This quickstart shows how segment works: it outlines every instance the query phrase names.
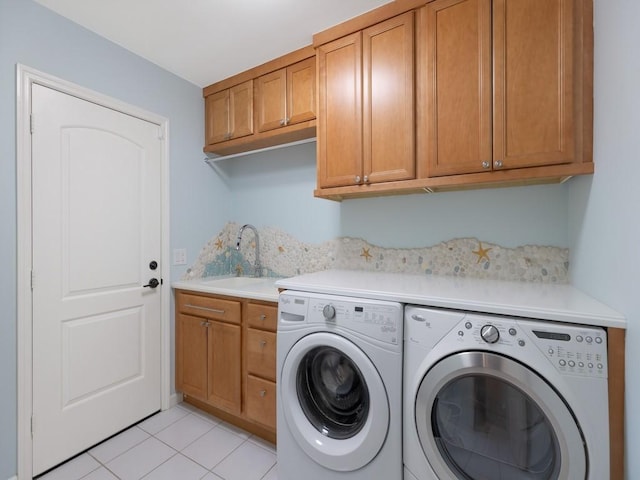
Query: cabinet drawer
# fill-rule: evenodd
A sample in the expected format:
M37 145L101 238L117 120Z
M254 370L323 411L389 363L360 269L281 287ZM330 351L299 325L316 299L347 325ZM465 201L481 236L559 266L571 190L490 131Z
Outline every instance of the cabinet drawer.
M272 306L259 304L249 303L247 307L247 325L252 328L256 328L275 332L277 328L277 306Z
M247 360L247 371L252 374L260 376L275 381L276 375L276 334L271 332L262 331L249 328L247 331L246 350Z
M241 304L237 301L225 300L212 297L182 293L180 293L177 302L179 312L186 313L196 316L232 323L239 324L241 317Z
M268 427L275 430L276 426L276 383L248 375L247 380L246 405L246 413L247 417Z

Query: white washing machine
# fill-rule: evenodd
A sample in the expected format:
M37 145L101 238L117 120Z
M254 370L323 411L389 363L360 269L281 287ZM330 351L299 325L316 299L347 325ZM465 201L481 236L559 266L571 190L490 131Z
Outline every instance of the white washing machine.
M283 480L401 480L403 475L402 460L402 371L403 309L400 303L288 291L279 296L277 343L277 437L278 479Z
M609 441L606 331L600 328L515 318L406 306L405 313L404 427L403 434L405 479L410 480L526 480L558 479L583 480L609 479Z

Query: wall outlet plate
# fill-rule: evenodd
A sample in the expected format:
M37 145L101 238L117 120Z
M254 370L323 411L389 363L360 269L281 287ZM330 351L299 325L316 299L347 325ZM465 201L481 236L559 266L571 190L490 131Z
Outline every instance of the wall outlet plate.
M182 248L178 248L180 249L174 249L173 252L173 265L186 265L187 263L187 253L186 249Z

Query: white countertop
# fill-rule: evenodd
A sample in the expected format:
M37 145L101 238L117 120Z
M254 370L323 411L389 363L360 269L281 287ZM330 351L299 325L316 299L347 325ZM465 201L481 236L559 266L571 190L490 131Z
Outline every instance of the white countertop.
M271 302L278 302L278 287L275 286L275 282L280 279L271 277L246 277L224 276L218 276L190 280L178 281L171 283L172 288L207 293L253 299Z
M442 276L417 275L338 270L329 270L278 280L275 284L275 288L393 301L411 304L540 319L606 327L626 328L626 319L619 313L570 285L514 282Z

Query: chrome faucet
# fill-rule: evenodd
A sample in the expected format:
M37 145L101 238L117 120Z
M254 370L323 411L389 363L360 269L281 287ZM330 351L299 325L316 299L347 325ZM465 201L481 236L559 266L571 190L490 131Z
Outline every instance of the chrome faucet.
M238 252L240 249L240 245L242 238L243 232L245 228L249 228L254 231L255 239L255 249L256 255L254 267L254 277L262 277L262 267L260 261L260 250L258 230L254 226L250 224L244 224L239 230L237 238L236 249Z

